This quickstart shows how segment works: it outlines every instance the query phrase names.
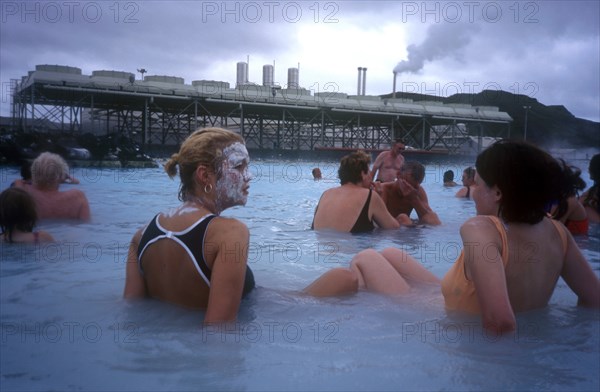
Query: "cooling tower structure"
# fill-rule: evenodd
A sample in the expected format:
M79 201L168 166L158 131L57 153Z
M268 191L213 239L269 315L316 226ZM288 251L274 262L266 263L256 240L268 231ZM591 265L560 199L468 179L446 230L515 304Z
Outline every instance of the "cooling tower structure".
M248 84L248 63L244 62L238 62L237 64L236 81L236 87Z
M297 68L288 68L288 77L287 88L290 89L299 89L299 69Z
M274 66L269 64L263 66L263 86L269 87L273 87L274 85Z
M358 67L358 71L357 90L357 95L359 96L363 96L367 94L365 94L366 84L366 74L367 68L365 67Z

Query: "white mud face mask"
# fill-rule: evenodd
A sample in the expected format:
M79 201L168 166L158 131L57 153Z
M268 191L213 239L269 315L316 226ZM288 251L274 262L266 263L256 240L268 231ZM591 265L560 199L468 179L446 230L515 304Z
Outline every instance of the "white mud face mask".
M247 200L247 190L251 177L249 170L249 154L244 144L237 142L226 147L223 151L223 160L220 177L216 184L217 198L221 207L226 208L237 205L245 205Z

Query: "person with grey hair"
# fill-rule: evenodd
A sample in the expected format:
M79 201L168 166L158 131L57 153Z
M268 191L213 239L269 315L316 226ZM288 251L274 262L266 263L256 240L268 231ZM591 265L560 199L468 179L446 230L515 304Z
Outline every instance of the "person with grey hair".
M421 184L424 179L425 173L425 169L423 165L415 161L410 161L405 163L401 169L397 172L397 178L394 182L390 182L381 184L376 184L376 188L391 215L396 217L402 225L412 225L413 221L411 220L410 215L413 209L417 212L419 224L437 225L442 224L438 216L429 205L427 195Z
M37 215L39 219L70 219L84 221L89 221L91 217L89 203L86 196L81 190L73 189L62 191L58 190L60 185L65 179L69 177L67 164L63 158L56 154L48 152L43 152L33 162L31 166L32 184L18 183L15 186L24 190L31 195L35 202Z

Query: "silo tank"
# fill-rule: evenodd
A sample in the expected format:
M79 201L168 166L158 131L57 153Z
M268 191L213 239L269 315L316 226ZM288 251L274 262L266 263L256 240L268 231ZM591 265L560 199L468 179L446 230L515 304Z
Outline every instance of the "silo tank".
M248 77L247 79L248 71L248 64L245 62L238 62L237 65L237 69L236 86L244 85L248 83Z
M298 68L288 68L288 84L287 88L290 89L298 89L299 87L299 72Z
M274 76L273 78L274 73L274 69L273 65L268 64L263 66L263 86L273 87L274 83Z

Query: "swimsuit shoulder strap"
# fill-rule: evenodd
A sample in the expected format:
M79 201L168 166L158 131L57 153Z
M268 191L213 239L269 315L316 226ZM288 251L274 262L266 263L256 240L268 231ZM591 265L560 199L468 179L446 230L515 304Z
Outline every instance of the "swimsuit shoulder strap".
M495 226L499 233L501 237L502 248L501 255L504 267L506 267L508 260L509 253L508 250L508 241L506 231L504 225L498 217L494 216L487 216L492 222Z

